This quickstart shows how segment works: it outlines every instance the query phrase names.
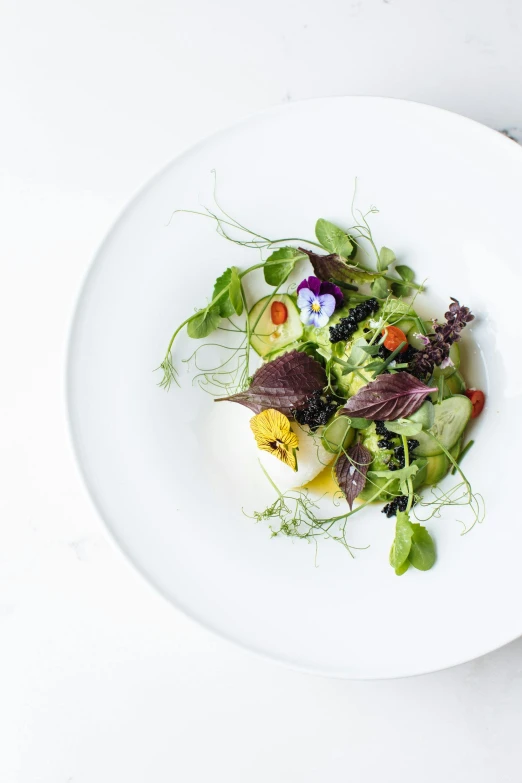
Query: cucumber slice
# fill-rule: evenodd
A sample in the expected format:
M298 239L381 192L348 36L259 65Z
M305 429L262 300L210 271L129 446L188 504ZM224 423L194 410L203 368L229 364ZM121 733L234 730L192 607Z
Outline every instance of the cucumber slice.
M415 321L412 319L406 318L402 318L397 322L393 325L402 330L405 335L408 335L409 332L413 330L415 326Z
M430 400L426 400L416 412L410 416L408 420L411 421L420 423L425 430L429 429L433 425L435 416L435 407Z
M466 390L466 385L463 377L459 371L455 371L450 377L446 378L446 386L450 393L454 395L457 394L463 394Z
M443 453L443 449L431 435L435 435L442 445L448 450L452 448L460 438L471 416L472 408L470 400L462 395L456 395L442 401L441 405L435 405L435 416L433 425L428 432L423 431L414 437L419 441L419 445L415 450L415 455L427 457L433 456Z
M252 332L250 343L256 352L263 357L269 353L279 350L302 338L304 328L300 318L300 313L293 298L287 295L278 295L274 297L268 296L258 301L252 308L248 316L250 328ZM272 310L272 305L277 302L282 304L286 307L287 317L283 324L274 324L271 316Z
M347 449L353 441L356 432L350 427L350 419L346 416L341 415L331 419L322 432L322 445L329 453L338 453L342 448Z

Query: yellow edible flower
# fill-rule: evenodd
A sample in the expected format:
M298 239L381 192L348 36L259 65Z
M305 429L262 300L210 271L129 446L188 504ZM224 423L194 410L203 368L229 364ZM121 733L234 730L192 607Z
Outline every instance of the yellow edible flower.
M291 429L289 419L277 410L273 409L268 409L256 415L249 422L259 448L272 454L295 471L297 470L297 460L295 451L298 447L298 437Z

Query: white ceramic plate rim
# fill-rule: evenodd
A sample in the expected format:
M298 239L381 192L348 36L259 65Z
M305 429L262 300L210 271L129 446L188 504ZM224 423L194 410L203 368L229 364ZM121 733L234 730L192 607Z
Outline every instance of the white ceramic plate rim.
M239 636L229 632L201 617L180 600L174 601L156 582L153 576L135 561L126 548L124 541L120 540L107 520L102 507L97 499L87 472L82 464L74 426L73 405L71 392L70 359L73 348L75 326L84 299L88 293L90 282L98 265L102 262L103 252L122 221L135 204L147 193L169 168L208 143L225 135L230 131L264 117L292 110L293 106L305 103L309 105L322 104L326 101L341 101L351 97L361 100L419 105L437 113L447 114L456 121L466 124L488 137L499 136L499 132L471 119L454 112L422 103L398 98L371 96L337 96L326 98L315 98L274 107L252 114L201 139L170 160L141 187L136 191L116 217L94 254L81 282L73 309L68 329L64 372L65 406L69 439L77 468L85 486L90 503L101 521L103 529L114 547L123 554L126 561L141 578L170 604L183 612L187 617L223 639L251 652L263 659L272 661L306 673L336 678L368 680L391 679L421 675L450 668L478 658L502 647L518 638L522 632L508 634L493 645L485 644L471 656L452 656L435 668L420 669L414 672L400 671L392 675L386 673L364 676L349 674L344 670L336 671L307 666L295 660L274 655L270 652L248 644ZM513 141L506 137L504 142L508 145L514 145Z

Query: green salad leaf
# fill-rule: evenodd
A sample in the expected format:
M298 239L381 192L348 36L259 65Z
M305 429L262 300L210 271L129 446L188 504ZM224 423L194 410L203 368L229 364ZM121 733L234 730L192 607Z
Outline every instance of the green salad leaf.
M422 422L414 421L405 418L401 418L394 421L387 422L386 427L388 430L396 434L411 437L418 434L423 429Z
M408 558L410 563L417 569L422 571L426 571L432 568L436 559L436 555L434 543L428 531L421 525L416 523L412 523L413 533L410 552Z
M401 298L410 296L411 292L411 288L406 284L394 282L391 286L392 293L397 297Z
M411 522L408 513L399 511L397 515L395 538L390 551L390 563L397 575L402 575L407 569L406 563L421 571L426 571L432 568L436 559L436 555L434 543L428 531L420 524Z
M382 272L387 270L391 263L393 263L396 259L395 253L391 249L387 247L383 246L379 253L377 265L378 270Z
M383 278L379 277L371 284L371 289L372 293L376 298L381 299L385 299L389 296L389 291L388 286L386 282Z
M206 337L214 331L218 326L221 320L221 313L217 303L215 306L200 310L193 319L188 322L187 327L188 336L195 339L201 339Z
M395 538L390 551L390 565L396 570L400 568L408 558L411 549L413 534L413 528L407 513L398 511L397 516Z
M240 279L238 271L236 267L232 267L229 292L229 298L235 312L239 316L242 314L244 305L242 296Z
M412 282L415 276L414 272L411 268L406 265L397 265L395 268L396 272L397 272L403 281L407 282Z
M271 286L278 286L285 282L293 270L297 261L307 257L304 252L293 247L287 246L276 249L266 260L263 268L265 280Z
M226 318L232 316L235 311L228 292L222 294L215 305L218 309L221 317ZM230 285L232 273L232 268L227 268L222 275L217 278L214 287L212 299L213 300L223 292Z
M345 258L350 259L356 255L357 246L351 237L344 231L333 223L321 218L317 221L315 229L316 236L321 246L333 254L336 254Z

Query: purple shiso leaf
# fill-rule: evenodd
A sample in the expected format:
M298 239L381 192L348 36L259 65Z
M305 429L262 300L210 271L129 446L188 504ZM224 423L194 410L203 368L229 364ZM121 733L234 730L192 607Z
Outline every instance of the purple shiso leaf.
M300 251L307 254L313 267L316 276L324 281L328 281L333 278L343 283L349 283L354 280L361 282L365 282L372 281L381 276L381 273L372 273L357 266L348 264L338 254L320 255L302 248L299 248Z
M335 466L336 476L337 481L351 510L355 499L362 491L366 483L366 477L369 466L372 460L371 452L361 444L356 444L347 451L347 455L341 454Z
M307 354L294 350L279 357L261 366L254 375L250 387L246 390L230 396L215 400L236 402L247 407L255 413L271 408L275 409L288 416L292 417L292 411L303 405L308 397L315 391L323 389L327 383L326 373L321 364Z
M398 418L407 417L414 413L422 404L427 396L435 390L428 386L407 372L391 374L385 374L378 376L376 380L361 389L352 397L348 400L342 411L344 415L375 420L392 421Z

